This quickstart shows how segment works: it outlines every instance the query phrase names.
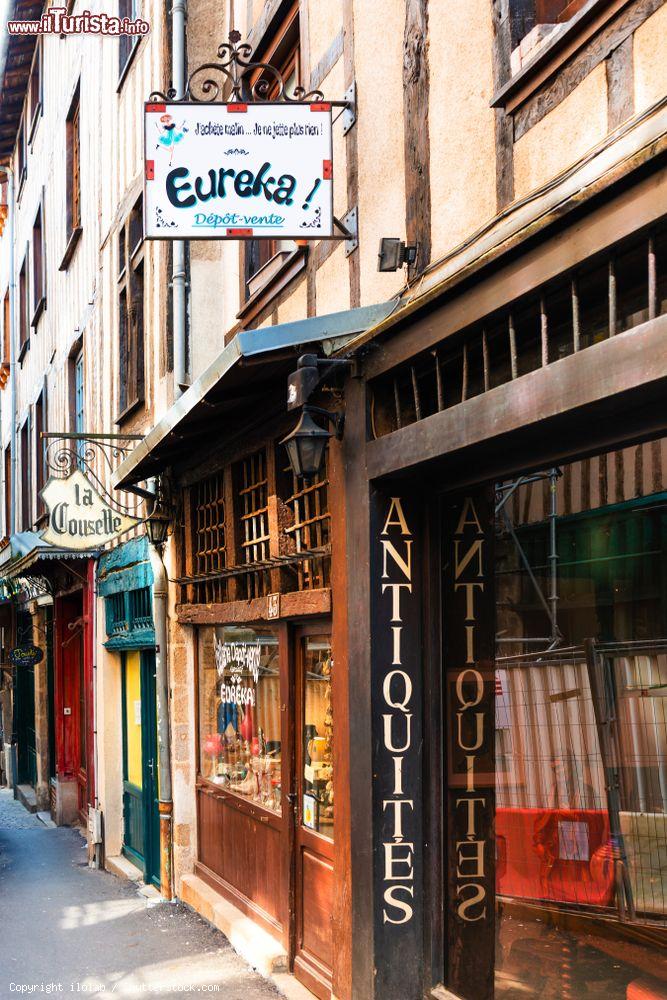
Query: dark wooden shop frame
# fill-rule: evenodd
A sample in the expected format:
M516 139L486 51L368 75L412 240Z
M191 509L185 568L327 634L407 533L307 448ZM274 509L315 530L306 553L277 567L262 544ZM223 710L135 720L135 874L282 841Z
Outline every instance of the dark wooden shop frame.
M213 626L197 626L194 640L196 756L197 766L196 794L197 802L198 857L194 870L208 884L273 935L277 935L288 952L291 969L301 940L302 930L297 905L297 880L300 876L297 854L297 826L301 818L301 805L298 800L299 786L299 769L302 765L301 743L298 729L304 705L303 685L296 685L302 677L300 642L309 635L331 634L331 618L315 616L311 619L255 622L258 626L275 629L279 642L281 736L285 736L281 753L282 812L279 816L209 781L200 774L199 677L199 629ZM280 839L278 853L280 860L278 876L274 877L272 895L279 904L273 915L245 895L200 858L216 848L208 839L222 840L220 821L213 821L211 829L206 829L206 819L201 814L214 801L217 809L233 809L256 824L259 829L272 829ZM316 961L301 956L297 961L301 978L321 997L329 997L331 989L326 968ZM322 854L329 854L333 869L333 844L323 838ZM266 861L263 853L258 851L259 862ZM233 624L229 619L218 626Z

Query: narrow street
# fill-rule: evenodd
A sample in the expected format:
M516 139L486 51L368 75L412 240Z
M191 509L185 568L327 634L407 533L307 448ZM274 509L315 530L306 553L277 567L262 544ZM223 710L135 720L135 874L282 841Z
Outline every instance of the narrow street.
M227 1000L252 1000L279 996L278 992L241 960L221 934L181 904L148 904L135 885L87 866L85 842L73 828L48 828L15 801L10 790L0 789L0 904L2 909L0 959L0 998L27 995L81 993L90 996L103 993L127 998L150 997L172 998L198 994L219 994Z

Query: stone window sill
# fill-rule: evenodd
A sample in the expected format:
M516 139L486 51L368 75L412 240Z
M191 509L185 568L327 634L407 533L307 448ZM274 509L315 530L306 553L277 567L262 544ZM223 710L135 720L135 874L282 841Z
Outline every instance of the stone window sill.
M240 321L242 328L250 323L278 294L283 288L305 269L307 250L303 247L299 247L287 254L267 279L266 283L259 288L246 302L239 311L236 318Z
M493 95L490 107L502 107L508 114L517 110L551 77L621 11L629 4L632 0L588 0L584 7L558 30L554 31L553 38L539 48L535 56Z

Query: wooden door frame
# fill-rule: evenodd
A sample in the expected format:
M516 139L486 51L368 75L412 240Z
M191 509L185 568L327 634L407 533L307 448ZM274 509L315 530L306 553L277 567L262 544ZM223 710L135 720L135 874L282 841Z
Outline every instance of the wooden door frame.
M285 619L274 621L256 620L237 622L231 620L196 623L193 632L194 695L195 701L195 816L197 839L195 873L220 894L273 936L278 938L289 955L291 946L290 931L294 900L294 883L292 859L294 852L294 823L289 794L293 792L291 776L294 772L294 736L292 722L294 689L293 668L293 641L290 623ZM222 628L233 625L272 629L278 638L280 683L281 767L282 811L280 816L245 800L224 788L210 784L201 773L200 688L200 661L199 646L201 629ZM222 877L207 867L200 858L201 823L200 796L201 792L232 803L234 808L258 821L260 816L266 816L271 826L277 827L280 839L280 868L278 875L280 886L280 907L276 918L257 907Z
M292 793L296 796L290 815L292 830L291 861L290 932L289 967L295 973L297 965L303 975L303 983L322 1000L330 1000L334 966L327 972L326 967L300 955L303 928L301 924L302 907L299 903L299 891L303 892L303 881L298 832L302 827L302 776L304 763L301 724L305 708L304 664L302 643L304 639L318 635L327 635L333 644L333 625L331 616L307 621L300 621L291 627L292 650L291 667L293 697L291 701L290 723L292 728ZM333 869L334 857L334 842L312 831L308 831L307 836L311 835L318 842L322 840L330 850L320 852L330 861Z
M128 654L136 653L139 657L139 676L141 707L141 772L142 776L141 797L142 823L142 854L126 843L126 818L123 814L123 851L128 852L131 861L139 863L143 873L144 883L160 886L160 844L152 839L152 801L158 796L157 775L157 732L153 730L152 722L156 719L155 684L150 682L150 654L155 652L150 649L126 649L121 652L121 695L123 800L125 795L125 784L127 780L127 752L128 730L127 707L127 684L126 675ZM149 753L152 753L153 767L152 774L149 764ZM157 882L151 873L157 867ZM153 731L153 745L148 741Z

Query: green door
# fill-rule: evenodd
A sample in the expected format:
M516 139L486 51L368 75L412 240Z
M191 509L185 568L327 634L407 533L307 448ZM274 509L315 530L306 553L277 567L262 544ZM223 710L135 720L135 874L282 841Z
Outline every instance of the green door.
M17 784L28 784L34 787L37 782L36 737L35 728L35 670L34 665L14 667L14 696L15 730L17 745ZM17 645L32 642L32 618L27 612L18 612L17 617Z
M129 651L123 654L122 673L124 845L123 852L142 869L145 881L160 886L160 851L157 771L157 727L155 693L155 657L153 651Z

